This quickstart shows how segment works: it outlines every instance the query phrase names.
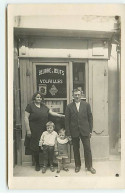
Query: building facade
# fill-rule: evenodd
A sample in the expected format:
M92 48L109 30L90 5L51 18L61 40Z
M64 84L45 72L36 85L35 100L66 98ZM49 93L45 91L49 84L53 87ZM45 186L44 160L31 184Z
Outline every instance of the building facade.
M120 137L120 72L120 61L119 38L120 34L119 29L119 24L115 17L89 16L69 16L68 18L65 16L31 16L18 16L14 18L14 100L14 164L32 164L32 157L25 154L24 142L25 136L24 111L26 106L31 100L33 93L39 90L44 94L45 100L45 104L54 111L60 113L65 113L66 104L73 102L72 93L73 88L79 88L83 91L82 99L90 103L93 115L93 131L91 141L93 159L100 160L110 159L109 158L111 154L119 154L118 142ZM73 159L73 154L71 148L71 162ZM58 118L54 120L58 124Z

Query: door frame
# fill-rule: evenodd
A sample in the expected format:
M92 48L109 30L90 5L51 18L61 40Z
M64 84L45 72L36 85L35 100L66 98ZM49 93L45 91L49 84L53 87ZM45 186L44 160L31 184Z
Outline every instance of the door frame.
M88 90L89 84L89 72L88 61L85 59L64 59L54 58L56 59L48 58L45 59L41 58L18 58L20 59L19 63L21 68L21 60L23 60L23 65L24 67L28 65L30 68L31 69L28 71L32 71L32 73L33 77L32 77L35 82L33 82L33 87L32 89L33 93L37 91L36 76L36 65L49 65L59 65L66 66L66 70L67 90L67 104L71 103L72 102L72 98L73 82L73 63L79 62L81 63L85 63L85 68L86 86L86 100L90 100L88 98L90 97L88 96L89 88ZM23 136L21 140L22 152L22 163L26 163L31 164L32 158L28 157L28 155L25 156L24 153L24 136L25 134L23 132ZM22 104L21 106L21 111L23 111ZM25 74L24 72L27 71L25 67L25 69L23 73L24 74ZM23 100L27 97L26 96L22 98L24 99ZM28 100L29 99L26 99L26 103ZM24 116L23 114L22 118ZM25 73L27 74L29 73Z

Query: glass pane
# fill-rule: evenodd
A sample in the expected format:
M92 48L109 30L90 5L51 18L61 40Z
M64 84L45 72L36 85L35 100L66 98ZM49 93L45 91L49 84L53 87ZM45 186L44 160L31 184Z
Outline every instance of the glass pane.
M67 91L66 74L66 66L48 65L36 65L36 71L37 85L37 89L43 94L45 98L67 98Z
M86 92L85 85L86 87L85 82L85 63L74 63L73 66L73 88L79 88L82 92L83 96L82 94L82 98L85 98L86 96Z
M67 102L67 81L66 74L67 76L66 70L66 66L58 65L53 65L49 64L47 65L36 65L36 70L37 86L37 90L41 92L44 96L44 101L47 107L51 109L54 112L60 113L64 113L65 111L66 106Z

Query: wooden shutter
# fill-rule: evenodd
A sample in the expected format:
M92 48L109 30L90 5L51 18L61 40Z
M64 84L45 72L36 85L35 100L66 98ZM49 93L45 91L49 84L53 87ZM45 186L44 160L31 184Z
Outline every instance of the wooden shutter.
M93 117L93 134L98 135L108 135L108 93L107 95L108 89L108 67L107 60L101 60L97 59L99 60L90 60L89 63L89 101L91 105L92 109Z

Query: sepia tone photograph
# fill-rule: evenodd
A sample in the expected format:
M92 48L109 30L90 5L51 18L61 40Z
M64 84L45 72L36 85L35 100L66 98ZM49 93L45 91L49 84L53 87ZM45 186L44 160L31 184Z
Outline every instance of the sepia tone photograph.
M49 186L49 181L53 181L49 188L62 188L66 189L70 188L106 188L106 181L112 183L107 188L117 187L117 179L122 188L125 185L122 180L123 174L123 170L122 165L125 161L121 159L121 100L121 36L122 18L119 11L123 7L118 4L118 13L117 15L117 5L112 5L116 13L110 13L111 5L65 5L31 5L8 5L8 57L8 88L10 89L9 96L8 112L9 116L8 137L9 148L8 152L9 176L9 187L13 189L20 188L34 188L43 189L47 188L47 181ZM91 12L94 8L103 9L103 12ZM39 184L35 185L36 178L39 177ZM28 184L24 184L26 179L28 179ZM75 183L80 178L80 184ZM107 8L107 13L104 12ZM85 181L88 183L86 186Z

